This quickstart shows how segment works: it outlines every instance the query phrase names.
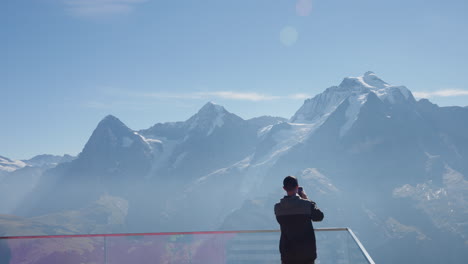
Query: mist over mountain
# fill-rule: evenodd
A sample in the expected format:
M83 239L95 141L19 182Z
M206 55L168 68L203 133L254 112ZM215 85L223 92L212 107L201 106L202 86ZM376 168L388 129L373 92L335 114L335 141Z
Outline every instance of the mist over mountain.
M0 205L0 212L5 213L9 213L18 206L22 199L34 189L44 171L57 166L58 164L68 162L76 158L66 154L62 156L54 155L44 154L42 155L38 155L28 160L24 160L20 161L16 160L11 160L4 157L0 157L0 161L3 165L0 168L4 168L0 172L0 201L4 201Z
M378 263L459 263L468 258L468 198L468 109L464 107L440 107L425 99L416 101L408 87L388 84L371 71L362 76L345 78L342 82L307 100L290 119L266 116L245 120L219 105L209 102L186 121L158 123L148 129L132 130L114 116L107 116L99 123L79 155L53 167L28 172L38 183L23 182L29 191L22 196L20 202L2 204L0 213L10 213L26 219L49 219L45 223L58 224L55 220L65 214L72 219L74 214L90 225L95 222L89 209L104 210L95 206L98 201L113 201L117 204L124 204L124 215L120 206L106 206L105 213L120 216L118 223L110 228L108 232L147 232L231 229L278 229L272 207L283 195L281 183L285 175L296 175L311 199L315 200L325 214L325 222L315 224L316 227L343 226L352 228ZM66 228L67 232L105 232L105 223L99 222L99 228ZM2 157L2 166L10 168L15 163ZM2 227L3 232L9 234L21 231ZM37 159L23 162L44 164Z

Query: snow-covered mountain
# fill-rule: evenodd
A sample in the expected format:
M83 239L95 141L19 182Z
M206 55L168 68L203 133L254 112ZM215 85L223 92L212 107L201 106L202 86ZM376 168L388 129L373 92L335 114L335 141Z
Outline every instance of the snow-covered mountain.
M231 165L233 161L241 159L253 151L257 141L257 131L258 127L257 123L261 122L265 123L265 120L245 120L236 115L229 112L222 106L209 102L202 107L197 113L184 122L157 124L149 129L139 131L147 140L156 142L155 155L155 160L153 168L153 175L167 175L167 177L189 179L195 179L213 171L214 170ZM277 119L270 119L269 122L277 122Z
M22 160L23 162L29 166L34 167L44 167L51 168L57 166L58 164L71 161L76 158L70 155L66 154L62 156L58 155L43 154L35 156L33 158L26 160Z
M151 163L153 159L150 145L141 135L130 129L117 118L110 115L104 118L97 126L79 156L70 162L60 164L56 167L48 170L43 174L34 191L24 198L22 202L13 212L22 216L34 216L53 213L62 210L72 210L83 207L105 194L116 194L120 196L125 196L133 186L132 184L140 182L151 169Z
M189 134L198 133L208 136L213 133L215 129L225 126L225 120L229 119L233 122L240 121L239 117L226 111L222 106L209 102L202 107L198 112L198 113L185 122L184 126Z
M305 102L289 120L275 117L262 117L246 120L213 103L208 103L186 121L158 123L148 129L132 130L114 116L107 116L99 124L77 158L48 170L42 174L33 192L26 196L14 212L22 217L33 217L86 207L105 195L112 195L128 203L128 212L122 232L178 231L187 230L277 228L271 207L282 196L281 183L283 177L290 174L297 175L309 194L325 212L325 221L317 226L349 226L356 231L378 263L411 263L423 260L428 263L455 263L466 256L468 214L466 198L468 191L465 187L468 173L468 109L464 107L440 107L424 99L416 101L408 88L387 83L369 71L362 76L345 78L340 85L331 87ZM438 258L421 257L436 249L442 252ZM440 245L439 239L449 242Z
M357 118L361 108L366 102L370 94L376 95L382 102L388 105L407 104L415 104L416 102L411 92L404 86L396 86L388 84L375 75L376 74L370 71L359 77L348 77L344 79L340 85L330 87L320 94L311 99L307 99L301 108L295 114L290 121L294 123L317 123L324 122L341 104L347 104L346 115L346 119L340 132L341 135L347 132Z
M6 173L11 172L24 167L26 166L26 163L22 161L18 160L12 160L8 158L1 156L0 157L0 173Z
M27 166L34 167L44 167L51 168L56 166L61 163L70 161L76 158L67 154L62 156L56 155L45 154L41 154L33 157L33 158L26 160L12 160L6 157L0 156L0 173L5 173L12 172L19 169L23 168Z
M71 163L73 170L83 170L88 172L87 174L92 177L99 173L100 180L108 180L113 181L122 179L129 174L138 175L145 174L150 169L152 157L151 148L148 142L139 134L128 127L116 117L109 115L104 118L98 125L94 131L77 159Z

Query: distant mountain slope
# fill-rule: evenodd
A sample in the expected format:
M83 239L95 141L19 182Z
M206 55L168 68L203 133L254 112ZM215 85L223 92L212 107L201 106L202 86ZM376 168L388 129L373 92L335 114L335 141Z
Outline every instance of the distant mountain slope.
M15 236L38 235L82 234L121 232L125 224L125 217L128 212L128 202L121 198L107 195L103 195L96 201L83 208L78 208L74 210L64 211L57 213L42 215L30 218L23 218L11 215L0 214L0 236Z
M36 156L29 160L17 161L10 161L9 164L18 164L21 165L0 175L0 202L0 213L10 213L18 206L22 199L34 189L44 171L50 168L56 167L58 164L70 161L74 159L74 157L67 155L61 156L47 155L45 154ZM6 161L6 158L2 159Z
M0 179L0 212L4 214L11 213L15 210L20 203L35 187L39 181L44 169L42 168L26 166L26 167L14 171L9 173Z
M282 122L286 122L288 121L286 118L269 116L259 116L261 117L252 118L247 120L247 122L256 127L256 129L260 129L268 126L277 124Z

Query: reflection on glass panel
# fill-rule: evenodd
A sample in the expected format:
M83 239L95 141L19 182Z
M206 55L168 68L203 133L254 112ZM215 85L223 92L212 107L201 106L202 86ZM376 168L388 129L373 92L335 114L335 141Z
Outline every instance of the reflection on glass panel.
M107 239L107 255L108 263L124 264L125 263L187 263L225 263L226 257L226 243L237 234L200 234L188 235L184 234L181 235L136 236L118 237L111 237Z
M66 238L48 238L26 239L9 239L0 243L0 253L1 251L0 264L54 264L65 263L69 264L90 263L105 263L104 244L104 237L68 237Z
M249 231L247 232L210 232L153 234L137 235L107 235L88 237L75 237L71 236L56 238L45 237L39 238L28 238L0 239L0 264L15 264L24 263L28 264L83 263L93 264L102 263L122 264L127 263L139 263L204 264L271 263L281 263L278 248L280 233L276 231ZM316 263L335 263L339 264L362 263L374 263L369 261L348 230L344 229L328 229L326 230L317 230L316 234L318 250L318 258Z

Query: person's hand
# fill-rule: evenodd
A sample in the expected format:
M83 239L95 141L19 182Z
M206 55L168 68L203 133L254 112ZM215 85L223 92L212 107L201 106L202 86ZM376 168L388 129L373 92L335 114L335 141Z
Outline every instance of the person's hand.
M299 187L298 191L298 195L302 198L304 199L308 199L307 195L303 189L303 187Z

